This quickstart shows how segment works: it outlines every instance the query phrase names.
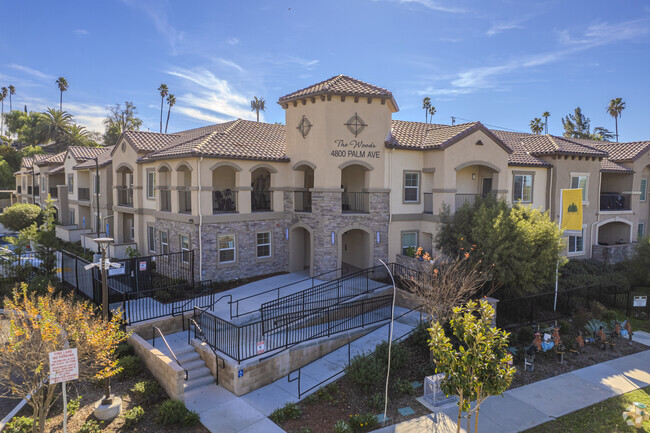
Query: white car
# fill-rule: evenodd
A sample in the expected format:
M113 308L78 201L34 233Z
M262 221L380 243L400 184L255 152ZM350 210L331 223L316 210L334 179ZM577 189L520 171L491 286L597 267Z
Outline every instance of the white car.
M21 265L25 267L30 267L33 269L39 268L43 261L36 257L35 252L28 252L20 256L20 257L8 248L0 247L0 274L3 276L8 276L10 272L10 269L17 265Z

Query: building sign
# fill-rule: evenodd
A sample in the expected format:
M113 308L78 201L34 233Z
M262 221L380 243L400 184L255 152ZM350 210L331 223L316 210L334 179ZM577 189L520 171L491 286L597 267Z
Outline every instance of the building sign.
M633 305L635 307L646 307L647 305L647 296L634 296Z
M244 376L244 371L243 369L239 369L238 372L238 377L240 378Z
M145 261L140 261L139 264L139 270L142 271L146 271L147 267L147 262Z
M78 379L79 374L77 350L78 349L74 348L49 353L50 375L50 383L58 383Z
M108 270L108 276L123 275L125 274L125 268L124 263L117 263L121 266L117 268L113 267L110 267Z
M378 147L373 143L366 143L361 140L356 140L346 141L342 139L333 140L337 148L331 151L330 155L339 158L347 158L345 157L364 159L376 159L380 158L380 150L374 150Z
M265 351L265 341L263 340L261 341L259 341L256 346L257 348L257 353L258 355L264 353Z

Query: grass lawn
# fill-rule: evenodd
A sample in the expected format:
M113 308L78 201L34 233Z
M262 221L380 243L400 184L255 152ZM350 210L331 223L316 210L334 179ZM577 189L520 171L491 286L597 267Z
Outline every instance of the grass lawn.
M635 391L608 399L604 401L546 423L526 431L528 433L566 432L581 433L595 433L650 432L650 421L645 422L643 427L639 429L627 425L622 416L622 412L626 410L627 406L633 402L642 402L650 407L650 386Z

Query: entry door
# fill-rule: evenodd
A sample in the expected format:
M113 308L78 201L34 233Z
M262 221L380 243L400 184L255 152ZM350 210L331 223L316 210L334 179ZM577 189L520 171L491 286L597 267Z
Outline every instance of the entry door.
M490 177L486 177L482 179L482 196L484 197L491 193L492 189L492 180L494 180Z

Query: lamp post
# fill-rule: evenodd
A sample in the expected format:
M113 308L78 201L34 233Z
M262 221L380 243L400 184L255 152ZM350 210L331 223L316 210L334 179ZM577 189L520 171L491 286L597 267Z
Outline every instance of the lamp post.
M102 317L104 321L108 321L108 298L107 275L107 251L110 244L114 239L105 237L99 238L100 237L93 239L97 244L101 254L101 259L100 264L102 284Z

